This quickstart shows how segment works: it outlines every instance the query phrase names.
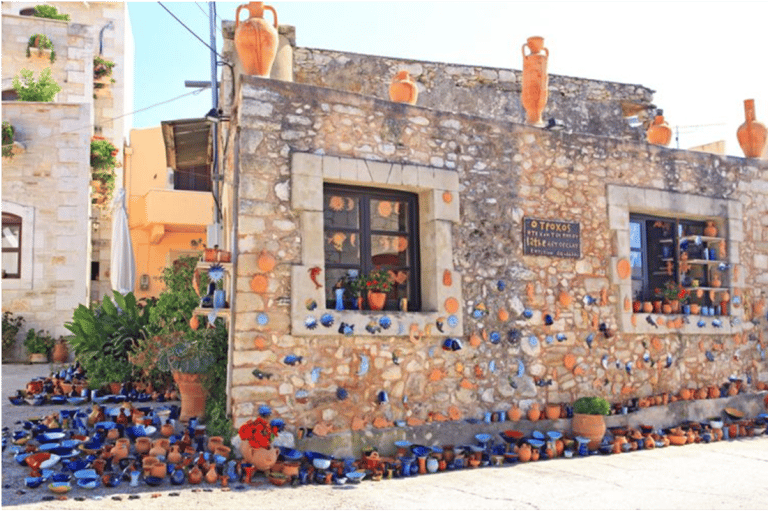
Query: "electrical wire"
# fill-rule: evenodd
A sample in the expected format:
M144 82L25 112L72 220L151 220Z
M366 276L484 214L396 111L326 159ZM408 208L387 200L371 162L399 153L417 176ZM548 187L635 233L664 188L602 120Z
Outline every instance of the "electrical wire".
M191 29L167 8L163 3L158 1L157 3L162 7L177 21L193 35L203 44L208 48L220 58L224 61L224 57L219 54L218 52L202 39Z
M216 26L217 29L219 33L222 37L223 39L224 35L223 32L221 28L221 23L223 22L220 17L216 14L215 17L219 22ZM209 21L210 20L210 16L209 15L203 8L200 4L199 2L194 2L195 4L201 11L206 17ZM214 4L214 14L216 13L215 8L216 10L215 3Z

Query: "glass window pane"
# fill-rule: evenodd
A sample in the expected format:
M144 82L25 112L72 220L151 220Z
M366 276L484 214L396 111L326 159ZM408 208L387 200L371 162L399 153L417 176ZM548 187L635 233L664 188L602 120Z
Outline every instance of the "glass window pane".
M2 254L2 270L4 274L16 275L19 271L18 265L19 261L19 253L15 252L6 252Z
M5 225L3 227L2 248L19 248L19 225Z
M641 226L639 222L630 222L630 247L634 249L638 249L642 248L641 230Z
M359 199L355 197L351 197L332 192L325 194L324 201L324 221L326 227L340 227L357 229L359 226Z
M334 310L336 303L336 293L335 289L339 287L345 288L345 291L342 296L345 309L351 309L352 296L348 289L346 289L346 284L350 272L353 271L346 269L332 269L326 269L325 276L325 281L326 297L327 303L326 307Z
M324 247L326 263L335 264L339 264L360 265L360 241L358 233L349 233L343 232L325 231L325 247Z
M371 252L372 256L371 261L373 267L401 267L409 265L408 255L410 251L407 251L409 243L408 238L405 236L371 235Z
M406 202L400 201L381 200L373 199L371 202L371 230L380 230L407 232L407 218L408 206Z

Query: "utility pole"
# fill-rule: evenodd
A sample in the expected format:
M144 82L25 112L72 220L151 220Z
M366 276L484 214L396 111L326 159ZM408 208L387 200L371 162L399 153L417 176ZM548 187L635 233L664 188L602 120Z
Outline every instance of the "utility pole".
M212 139L212 185L215 203L214 214L214 222L217 238L216 243L220 244L221 240L218 239L221 233L221 222L219 201L220 197L218 155L218 123L211 123ZM211 77L212 107L215 113L218 111L218 90L217 67L217 56L215 51L211 51L210 57L211 61ZM216 10L214 1L209 1L209 16L210 44L211 48L216 49Z

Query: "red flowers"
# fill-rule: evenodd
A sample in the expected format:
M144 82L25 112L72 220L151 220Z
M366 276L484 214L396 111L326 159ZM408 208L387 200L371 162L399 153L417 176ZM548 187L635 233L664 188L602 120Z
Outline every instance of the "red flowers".
M255 420L251 420L242 425L239 430L239 435L242 440L247 440L252 448L269 448L272 440L278 433L278 428L269 424L265 419L260 417Z

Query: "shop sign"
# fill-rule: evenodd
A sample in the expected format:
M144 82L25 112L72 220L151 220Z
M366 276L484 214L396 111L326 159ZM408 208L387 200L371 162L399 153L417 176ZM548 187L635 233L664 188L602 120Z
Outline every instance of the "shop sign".
M580 258L580 223L538 219L525 217L523 227L523 255L546 256L564 258Z

